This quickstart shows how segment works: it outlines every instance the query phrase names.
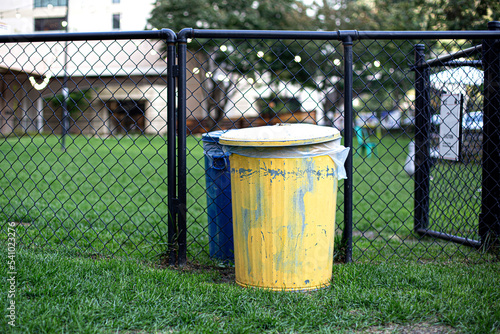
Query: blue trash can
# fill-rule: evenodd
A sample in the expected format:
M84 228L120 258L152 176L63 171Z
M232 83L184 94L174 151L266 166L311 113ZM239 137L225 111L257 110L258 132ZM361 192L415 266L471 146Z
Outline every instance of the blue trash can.
M209 244L210 257L226 261L234 261L232 213L230 174L229 154L225 154L219 144L219 137L227 131L223 130L207 133L202 136L205 159L205 173L206 183L207 205Z

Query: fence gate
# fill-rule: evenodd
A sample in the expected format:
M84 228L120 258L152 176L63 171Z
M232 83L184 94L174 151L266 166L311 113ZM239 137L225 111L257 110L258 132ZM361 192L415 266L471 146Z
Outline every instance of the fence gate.
M497 240L500 234L499 221L499 169L500 157L498 148L500 127L499 118L500 75L499 66L498 40L486 39L479 45L444 56L425 61L425 45L416 45L415 69L416 75L415 85L416 89L415 182L415 218L414 229L418 234L450 241L477 248L484 246L488 249L490 241ZM500 26L497 21L488 25L490 30L498 30ZM476 68L484 68L484 78L481 72Z

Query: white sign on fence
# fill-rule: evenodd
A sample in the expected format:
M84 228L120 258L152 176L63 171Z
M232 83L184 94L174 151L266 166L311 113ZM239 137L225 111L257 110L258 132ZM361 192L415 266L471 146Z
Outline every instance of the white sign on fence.
M442 159L458 161L460 152L460 137L461 115L462 99L460 94L443 94L441 98L440 119L441 117L440 132L440 137L439 148L440 156Z

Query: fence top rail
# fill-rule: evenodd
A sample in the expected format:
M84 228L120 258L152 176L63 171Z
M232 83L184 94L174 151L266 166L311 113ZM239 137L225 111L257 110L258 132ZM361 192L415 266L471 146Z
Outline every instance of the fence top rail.
M230 38L253 39L257 38L266 39L294 39L335 40L341 41L350 38L353 40L372 39L386 39L390 40L405 39L416 39L420 40L431 39L487 39L500 38L500 31L483 30L479 31L358 31L354 30L334 31L285 31L261 30L228 30L206 29L199 29L185 28L178 33L178 39L182 42L189 38Z
M349 38L353 40L374 39L386 39L391 40L416 39L420 40L431 39L487 39L500 38L500 31L485 30L481 31L361 31L351 30L329 31L292 31L270 30L225 30L184 28L177 34L170 29L135 31L80 32L76 33L44 33L22 34L0 35L0 43L63 41L111 40L122 39L161 39L173 43L177 41L184 42L189 38L213 38L270 39L319 40L334 40L343 41Z
M357 39L382 39L401 40L403 39L422 40L457 39L472 39L476 40L483 39L495 39L500 38L500 31L484 30L478 30L474 31L362 31L358 32Z
M126 31L89 32L65 33L44 33L22 34L0 35L0 43L38 42L48 42L71 41L107 40L132 39L157 39L166 40L167 43L175 43L176 39L176 33L170 29L161 29L160 30Z

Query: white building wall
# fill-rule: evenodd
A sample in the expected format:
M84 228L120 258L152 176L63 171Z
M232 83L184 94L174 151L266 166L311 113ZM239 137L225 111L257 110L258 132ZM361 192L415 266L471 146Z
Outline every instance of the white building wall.
M34 21L33 12L33 0L0 0L0 34L27 33L33 32Z
M113 14L120 14L120 31L143 30L147 28L147 21L154 6L154 0L122 0L118 3L115 3L111 0L68 0L69 9L68 32L90 32L113 31ZM66 6L34 7L34 0L0 0L0 34L4 34L21 33L26 34L34 32L34 18L40 18L63 17L66 15ZM63 26L60 31L64 31Z
M154 7L153 0L120 0L120 3L113 3L112 0L69 0L70 7L69 10L69 32L88 32L109 31L113 30L112 23L113 14L120 14L120 30L124 31L141 30L146 29L147 23L151 12Z

